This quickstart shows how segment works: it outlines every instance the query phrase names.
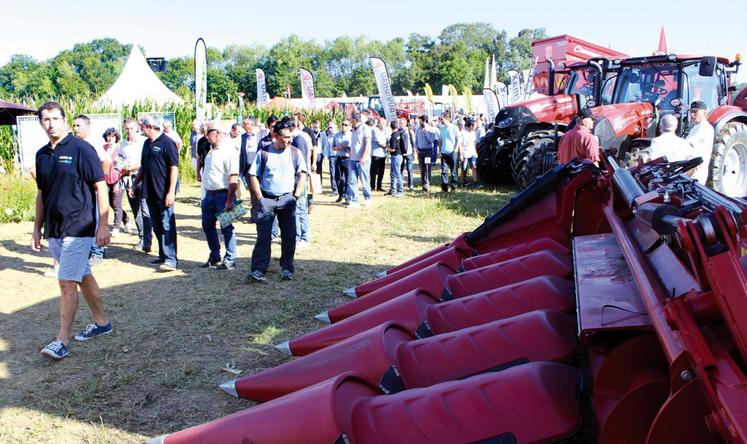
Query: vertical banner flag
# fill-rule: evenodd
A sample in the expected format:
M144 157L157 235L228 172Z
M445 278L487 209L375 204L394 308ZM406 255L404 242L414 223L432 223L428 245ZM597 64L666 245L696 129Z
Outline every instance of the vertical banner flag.
M484 83L483 88L489 88L492 86L490 82L491 82L490 77L490 58L488 57L485 62L485 70Z
M384 108L385 117L387 121L391 122L395 121L397 117L396 114L395 102L385 62L381 58L369 57L373 68L381 102Z
M463 94L465 102L465 107L467 114L472 114L473 112L472 99L472 93L470 88L466 86L465 86L463 90Z
M313 109L316 103L314 89L313 76L310 71L302 68L300 70L300 75L302 95L302 100L306 108Z
M508 70L507 74L509 78L510 82L508 86L509 103L511 104L517 102L521 99L521 76L518 71L514 70Z
M508 103L508 89L504 82L499 82L495 85L494 90L498 100L499 108L505 107Z
M500 108L497 97L494 91L488 87L483 90L483 97L488 119L487 122L494 122Z
M425 83L424 89L426 96L431 103L434 103L434 98L433 91L429 83Z
M497 76L497 68L494 54L492 57L491 67L490 88L495 89L496 86L494 86L498 83Z
M207 67L206 46L204 41L201 37L197 39L194 52L195 72L195 95L196 119L199 125L206 120L206 100L207 78Z
M262 69L257 68L256 71L257 95L257 105L260 107L266 107L267 105L268 99L266 90L265 75Z
M535 91L534 84L534 75L536 71L538 62L538 56L533 61L532 68L527 73L525 77L525 81L524 86L525 90L524 91L525 100L528 100L531 93Z

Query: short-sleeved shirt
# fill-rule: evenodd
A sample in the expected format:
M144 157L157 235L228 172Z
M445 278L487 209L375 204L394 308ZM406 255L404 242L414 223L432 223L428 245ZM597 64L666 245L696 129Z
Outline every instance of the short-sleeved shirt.
M453 153L457 145L459 136L459 131L456 125L450 122L443 125L440 129L441 153L445 154L449 154Z
M579 125L568 131L561 139L558 150L558 159L560 163L567 163L575 158L586 159L596 162L600 161L599 144L597 137L592 134L588 129Z
M36 154L36 177L37 187L41 191L44 208L44 238L83 237L94 237L96 228L95 213L96 209L94 184L104 180L104 176L100 161L93 147L88 143L69 134L52 149L51 143L44 146Z
M333 147L340 147L344 146L349 147L351 140L351 132L338 131L334 136L333 143ZM346 158L350 156L350 152L347 150L335 150L334 152L336 156L342 158Z
M132 142L123 139L121 143L119 151L123 164L132 170L130 174L134 176L140 168L134 169L132 167L139 163L142 157L143 141L141 137L135 137Z
M280 150L276 149L274 145L269 145L265 151L266 154L259 153L256 160L250 169L249 174L257 177L262 191L274 196L279 196L288 193L293 193L295 186L296 178L299 173L307 171L305 160L302 154L298 148L292 146L286 149ZM297 151L296 162L292 153L293 149ZM266 163L262 161L262 156L267 156Z
M366 160L362 158L365 148L366 140L372 140L372 128L365 124L359 123L358 127L353 129L351 133L351 144L350 159L354 161L358 161L362 160L370 162L371 150L369 150Z
M228 188L229 180L229 175L238 175L239 171L239 151L229 142L224 141L222 145L217 148L212 148L205 158L205 163L202 176L202 180L206 190L214 191Z
M476 136L475 132L464 129L461 133L460 137L462 141L462 157L466 159L477 156L476 145Z
M685 160L689 157L692 157L693 151L692 146L685 140L677 135L673 132L666 132L652 139L649 151L649 155L652 160L660 157L665 156L669 162Z
M310 137L307 133L303 131L299 131L293 138L292 142L292 146L293 146L300 150L303 155L303 158L306 159L308 154L312 147L312 143Z
M706 119L692 127L686 139L693 147L692 157L701 157L703 161L700 165L695 168L692 176L701 183L705 185L707 181L714 140L714 130L712 125Z
M173 141L165 134L161 133L152 143L149 139L145 140L142 151L141 166L140 174L142 174L142 188L143 198L150 200L164 200L170 186L170 167L178 167L179 161L177 148Z
M378 127L374 127L372 130L372 149L371 153L372 157L386 157L385 147L389 144L390 134L387 134L387 131Z

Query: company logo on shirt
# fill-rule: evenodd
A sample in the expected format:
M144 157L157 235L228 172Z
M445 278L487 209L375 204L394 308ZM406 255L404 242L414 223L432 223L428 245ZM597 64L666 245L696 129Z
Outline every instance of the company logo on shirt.
M73 163L73 157L71 156L66 156L62 155L64 156L59 156L58 160L58 164L62 164L69 165Z
M152 152L157 153L161 152L162 148L158 146L152 146L151 148Z

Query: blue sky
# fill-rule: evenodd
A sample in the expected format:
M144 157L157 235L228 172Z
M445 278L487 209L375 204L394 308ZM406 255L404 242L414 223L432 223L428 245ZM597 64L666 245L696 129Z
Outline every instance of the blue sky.
M588 2L472 0L468 2L435 0L429 2L380 0L367 1L291 0L272 2L210 0L206 1L183 0L179 2L132 0L113 2L81 0L60 1L40 0L0 0L0 30L0 65L6 64L11 54L24 53L43 61L76 43L110 36L123 43L137 43L145 47L148 56L176 57L191 54L197 37L203 37L208 46L222 48L231 44L259 44L270 46L280 38L291 33L320 42L342 35L359 36L382 40L406 36L413 32L436 37L445 26L460 22L486 22L513 35L522 28L544 27L550 35L569 34L634 55L649 54L656 48L660 27L665 26L670 52L723 55L732 58L737 51L747 55L747 31L744 0L679 1L636 0L592 3ZM740 73L740 80L747 80L747 65Z

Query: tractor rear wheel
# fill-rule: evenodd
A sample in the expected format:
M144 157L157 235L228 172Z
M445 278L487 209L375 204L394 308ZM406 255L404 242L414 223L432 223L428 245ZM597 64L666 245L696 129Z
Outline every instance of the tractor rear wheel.
M543 159L548 151L556 151L555 142L555 131L543 130L529 133L522 139L520 143L514 150L512 154L512 168L515 182L520 189L524 189L540 175L544 173L540 173L545 167ZM540 165L533 165L532 162L540 161ZM541 155L535 156L534 152L541 152ZM558 132L558 136L562 136L562 132Z
M731 122L724 125L717 137L713 149L711 168L711 187L716 190L731 197L742 197L747 196L747 125L739 122Z

